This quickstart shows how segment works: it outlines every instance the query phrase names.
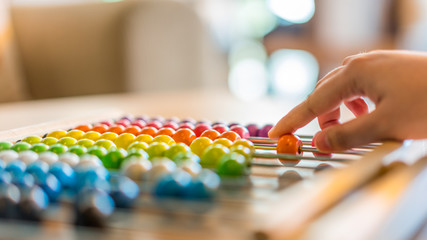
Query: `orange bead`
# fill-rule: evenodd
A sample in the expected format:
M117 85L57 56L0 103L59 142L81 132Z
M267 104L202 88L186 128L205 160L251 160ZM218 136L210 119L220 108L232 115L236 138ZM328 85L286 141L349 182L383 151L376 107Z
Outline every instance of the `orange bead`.
M129 126L131 127L127 127L124 132L125 133L130 133L136 136L140 134L141 128L137 126Z
M165 128L161 128L157 133L157 135L166 135L171 137L175 134L175 130L171 128L167 127L163 127Z
M95 131L100 133L101 134L107 131L108 131L108 126L104 124L100 124L95 126L91 129L91 131Z
M84 131L82 132L87 132L91 130L92 129L92 125L88 124L83 124L85 125L80 125L75 127L74 129Z
M112 125L108 130L108 132L113 132L119 135L123 133L125 131L125 127L121 125Z
M195 133L191 130L187 128L181 128L183 129L178 129L172 137L175 141L177 143L184 143L189 146L196 137Z
M299 137L292 134L286 134L282 136L281 136L277 144L277 153L282 154L286 154L301 155L302 153L302 149L301 151L302 146L302 142Z
M221 134L217 131L212 129L213 130L207 130L203 132L200 136L201 137L205 137L209 138L213 141L219 137L220 135Z
M228 139L233 142L239 139L241 139L241 137L236 132L232 131L227 131L223 133L218 137L220 138L224 138Z
M140 132L140 134L146 134L151 136L154 137L157 135L157 131L158 131L156 128L152 127L144 127Z

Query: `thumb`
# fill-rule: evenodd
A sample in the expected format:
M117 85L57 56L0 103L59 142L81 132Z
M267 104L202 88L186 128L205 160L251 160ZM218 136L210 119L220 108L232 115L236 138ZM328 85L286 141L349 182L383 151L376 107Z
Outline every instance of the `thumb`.
M386 123L380 120L383 119L377 109L376 111L366 114L347 122L343 124L334 125L326 128L319 132L315 139L315 145L321 152L330 152L344 150L382 140L387 138L387 132L385 129Z

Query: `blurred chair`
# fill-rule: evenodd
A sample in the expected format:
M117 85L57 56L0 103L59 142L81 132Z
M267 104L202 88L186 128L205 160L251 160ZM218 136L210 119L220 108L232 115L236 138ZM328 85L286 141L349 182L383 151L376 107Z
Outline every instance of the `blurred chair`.
M76 0L71 3L50 4L19 3L12 6L11 17L15 31L23 73L30 97L37 99L92 94L112 93L134 91L138 92L210 87L225 87L227 70L225 57L211 40L203 23L193 9L190 4L180 1L133 1L109 2L87 1L83 3Z

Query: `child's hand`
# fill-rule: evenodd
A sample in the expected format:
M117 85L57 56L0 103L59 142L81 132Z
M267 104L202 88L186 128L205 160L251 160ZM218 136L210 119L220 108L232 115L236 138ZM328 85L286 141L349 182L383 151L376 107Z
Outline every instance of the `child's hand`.
M427 138L427 54L407 51L376 51L368 53L348 57L344 60L343 65L333 70L320 80L315 90L306 100L297 106L279 121L269 133L270 138L277 138L286 133L292 133L317 117L322 131L316 136L315 145L322 151L328 152L346 149L370 143L388 139L401 140L409 138ZM340 115L339 108L342 102L355 114L356 118L343 124L339 122ZM376 109L369 114L367 106L361 96L366 96L375 103Z

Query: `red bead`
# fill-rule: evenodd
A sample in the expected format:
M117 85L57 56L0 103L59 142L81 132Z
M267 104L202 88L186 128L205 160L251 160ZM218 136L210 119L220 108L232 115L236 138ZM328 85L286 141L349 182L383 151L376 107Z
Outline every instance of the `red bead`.
M193 131L195 127L194 126L193 124L189 122L187 122L179 124L179 129L183 128L187 128Z
M196 125L194 129L194 133L195 133L197 137L200 137L201 135L204 131L212 129L208 124L202 123L200 123Z
M115 123L111 122L113 121L108 120L100 122L100 124L103 124L108 126L109 127L110 127Z
M91 131L95 131L100 133L101 134L107 131L108 131L108 126L104 124L100 124L95 126L91 129Z
M165 127L166 127L174 129L176 131L179 127L179 126L176 122L172 121L167 121L169 122L164 122L166 123L162 126Z
M160 121L156 120L152 120L147 123L147 127L153 127L157 129L159 129L163 127L163 125Z
M240 137L245 139L246 138L250 137L250 135L248 129L240 125L235 125L231 127L230 126L230 130L237 133Z
M146 127L146 122L142 120L135 120L131 122L131 125L136 126L137 126L142 129L142 128Z
M228 139L233 142L241 138L236 132L232 131L227 131L223 133L217 138L224 138Z
M200 137L206 137L212 140L213 141L219 137L220 135L221 134L217 131L212 129L211 130L207 130L202 133Z
M121 125L125 127L125 128L129 126L130 126L131 122L129 120L125 119L123 119L116 121L117 126L118 125Z
M166 135L172 137L175 133L176 131L173 129L168 127L164 127L160 129L159 130L157 133L157 135Z
M226 131L229 131L229 128L224 124L216 124L211 128L219 132L220 134Z
M147 127L143 128L140 132L140 134L146 134L151 136L154 137L157 135L158 130L156 128L152 127Z
M190 145L192 141L196 138L196 136L192 130L185 128L180 128L182 129L178 129L174 135L172 137L175 141L177 143L185 143L186 145Z

